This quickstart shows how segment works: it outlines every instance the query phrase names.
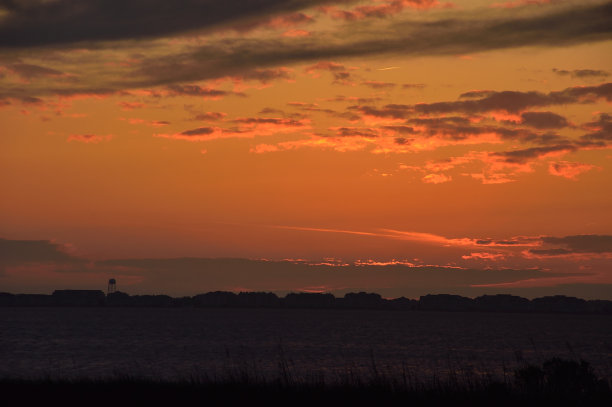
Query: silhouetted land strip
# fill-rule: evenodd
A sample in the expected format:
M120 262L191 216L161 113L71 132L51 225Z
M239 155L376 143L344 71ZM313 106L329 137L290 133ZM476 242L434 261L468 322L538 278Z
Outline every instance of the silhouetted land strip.
M166 295L131 295L121 292L116 292L106 295L100 290L56 290L52 295L38 294L20 294L0 293L0 306L52 306L133 307L171 307L248 308L310 308L333 309L369 309L431 311L466 311L489 312L538 313L563 313L612 314L612 301L602 300L586 300L562 295L541 297L530 300L522 297L504 294L494 295L484 295L473 299L456 295L442 294L421 296L418 301L402 297L394 299L385 299L374 293L349 293L342 297L336 297L331 294L309 293L291 293L282 298L273 293L257 292L244 292L238 293L219 291L185 297L174 298Z
M368 378L348 376L332 383L320 379L296 380L280 369L278 378L271 381L263 381L246 373L224 378L192 377L186 380L173 382L125 377L94 380L90 379L67 380L50 378L41 380L5 379L0 380L0 400L19 400L20 405L102 406L169 405L269 405L313 406L342 405L401 405L405 406L426 405L471 406L541 406L545 405L566 406L609 406L612 402L612 393L609 382L596 376L587 362L555 358L544 361L541 365L525 365L511 373L502 381L485 377L462 376L457 372L453 372L443 379L434 379L425 383L410 377L390 378L375 372Z

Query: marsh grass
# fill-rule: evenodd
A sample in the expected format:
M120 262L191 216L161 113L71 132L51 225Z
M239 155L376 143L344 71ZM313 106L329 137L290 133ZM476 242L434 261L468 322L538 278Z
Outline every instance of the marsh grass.
M133 376L119 372L108 378L63 378L48 376L35 379L0 379L0 405L114 406L185 405L279 405L300 406L383 405L514 406L541 406L546 405L567 406L612 406L612 393L609 379L600 379L586 361L552 358L537 364L525 363L500 379L496 375L475 371L473 366L453 367L444 374L436 373L429 377L419 376L405 366L399 374L393 374L377 365L373 354L369 374L357 373L349 367L343 372L329 377L321 373L298 374L283 352L279 352L278 371L274 377L265 377L257 373L256 367L247 364L236 366L222 374L204 374L196 372L173 381Z

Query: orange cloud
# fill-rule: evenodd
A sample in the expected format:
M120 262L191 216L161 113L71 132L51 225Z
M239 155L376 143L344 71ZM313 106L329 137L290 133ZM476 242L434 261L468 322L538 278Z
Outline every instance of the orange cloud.
M328 6L320 7L320 10L335 19L340 19L350 21L360 20L368 18L385 18L399 13L407 8L423 10L438 7L449 7L450 3L446 3L442 5L436 0L388 0L376 5L364 5L355 7L350 10L341 10L334 6Z
M588 164L574 162L562 161L558 161L556 162L549 162L549 173L556 176L560 176L572 180L576 180L579 175L589 171L596 166Z
M428 183L437 184L449 182L452 180L452 177L443 174L433 173L432 174L428 174L426 175L422 178L423 182Z
M309 31L297 29L293 29L291 30L285 31L282 35L286 37L303 37L310 36L311 32Z
M497 261L502 260L506 258L506 255L501 253L478 252L473 252L469 254L471 255L466 255L462 256L462 259L466 259L466 260L470 259L477 260L484 260Z

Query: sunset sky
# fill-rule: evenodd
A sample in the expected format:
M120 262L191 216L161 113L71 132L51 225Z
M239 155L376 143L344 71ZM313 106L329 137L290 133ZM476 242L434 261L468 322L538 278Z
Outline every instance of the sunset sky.
M527 296L561 294L612 300L612 1L531 0L223 0L0 0L0 292L48 293L61 288L105 289L108 278L115 277L122 292L188 295L215 290L332 292L369 291L392 297L442 292L474 296L486 293L510 293Z

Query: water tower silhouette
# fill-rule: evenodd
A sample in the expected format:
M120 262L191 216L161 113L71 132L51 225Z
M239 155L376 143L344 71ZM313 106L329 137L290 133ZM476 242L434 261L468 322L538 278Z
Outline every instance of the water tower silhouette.
M108 289L107 294L110 294L116 292L116 279L112 278L108 280Z

